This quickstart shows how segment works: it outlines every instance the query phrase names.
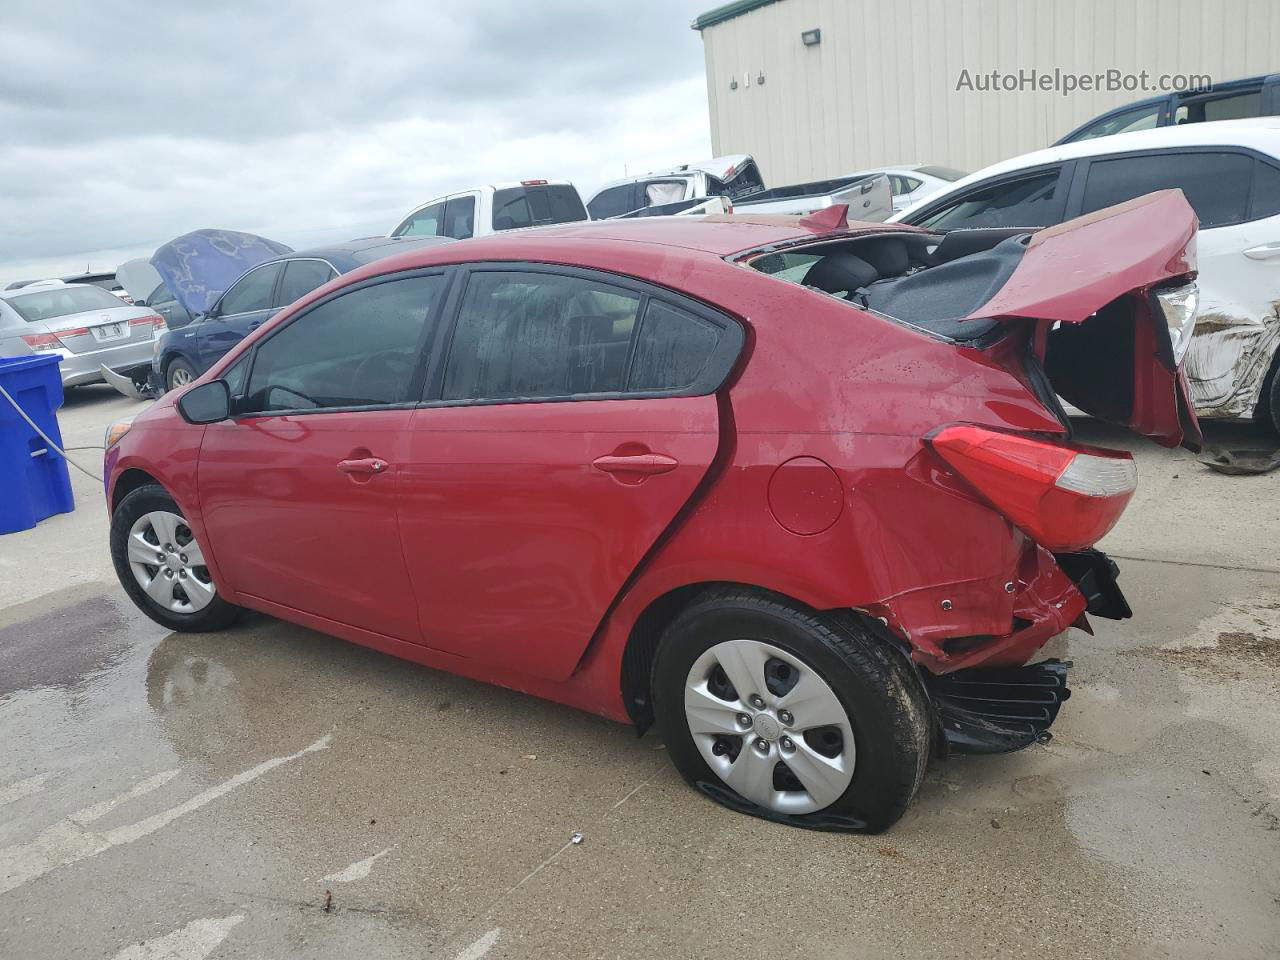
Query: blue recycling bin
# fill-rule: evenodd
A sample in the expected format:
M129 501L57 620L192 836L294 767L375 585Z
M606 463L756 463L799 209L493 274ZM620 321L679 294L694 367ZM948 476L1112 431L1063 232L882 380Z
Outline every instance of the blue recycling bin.
M4 396L0 393L0 535L27 529L48 516L73 511L74 504L67 464L63 458L38 435ZM64 397L57 356L0 358L0 384L21 408L59 447L63 446L56 415Z

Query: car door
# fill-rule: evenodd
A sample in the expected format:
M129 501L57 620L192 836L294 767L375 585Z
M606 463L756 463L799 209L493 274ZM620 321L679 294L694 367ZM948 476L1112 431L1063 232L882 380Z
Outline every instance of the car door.
M269 610L283 608L402 641L419 641L418 613L403 554L396 515L398 494L408 453L408 426L421 391L425 346L434 330L447 275L439 271L376 278L317 302L264 337L234 372L233 419L208 426L201 446L198 475L204 524L227 587L251 606Z
M446 202L440 235L460 239L466 239L474 236L477 194L469 193L449 198Z
M1083 214L1161 189L1180 188L1200 220L1197 248L1200 297L1197 324L1184 364L1194 406L1199 412L1227 416L1250 416L1274 354L1280 333L1273 320L1275 302L1280 299L1280 163L1243 150L1213 147L1133 153L1094 158L1082 172L1072 205Z
M571 672L619 591L695 493L720 448L720 418L715 393L741 349L744 334L736 322L697 304L608 274L532 265L494 265L471 268L461 291L450 346L440 354L424 405L414 414L402 487L400 520L406 557L419 604L425 644L453 654L544 677L562 678Z
M274 261L254 267L237 280L221 297L195 332L195 358L198 366L197 373L203 373L273 313L276 284L283 267L282 262Z
M435 236L440 235L445 209L445 200L441 198L417 209L402 221L391 234L392 237L414 236Z

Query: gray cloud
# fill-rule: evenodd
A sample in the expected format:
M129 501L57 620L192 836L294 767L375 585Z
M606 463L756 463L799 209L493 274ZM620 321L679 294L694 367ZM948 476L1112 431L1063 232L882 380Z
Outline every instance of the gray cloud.
M709 150L700 39L687 25L708 0L651 0L647 5L549 0L541 2L233 3L190 5L108 2L63 5L10 0L0 44L0 180L6 187L0 202L0 281L56 261L79 264L121 250L145 249L199 225L254 229L289 242L315 243L387 230L406 209L438 193L483 182L532 176L570 177L584 187L638 168L693 159Z

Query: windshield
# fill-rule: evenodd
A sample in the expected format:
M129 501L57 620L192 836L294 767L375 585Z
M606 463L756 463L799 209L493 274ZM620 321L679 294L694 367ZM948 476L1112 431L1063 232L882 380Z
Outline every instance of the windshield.
M122 306L121 300L99 287L85 285L56 287L6 298L10 306L28 322L42 322L59 317L93 310L117 308Z
M494 192L492 224L494 230L504 230L525 227L588 220L587 212L577 191L572 185L560 185L530 185L498 190Z

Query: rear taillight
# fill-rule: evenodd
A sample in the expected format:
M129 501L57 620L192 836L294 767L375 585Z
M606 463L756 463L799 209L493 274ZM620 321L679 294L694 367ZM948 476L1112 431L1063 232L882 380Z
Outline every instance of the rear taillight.
M1007 518L1045 548L1062 551L1091 547L1115 525L1136 488L1136 465L1129 453L1068 444L1052 443L1021 435L1003 433L974 426L955 426L942 429L929 440L940 456Z
M158 314L153 314L149 315L130 318L129 323L132 325L154 325L157 332L166 329L167 325L163 317Z
M52 334L46 333L32 334L22 335L21 338L32 350L37 352L57 350L62 347L60 340Z

